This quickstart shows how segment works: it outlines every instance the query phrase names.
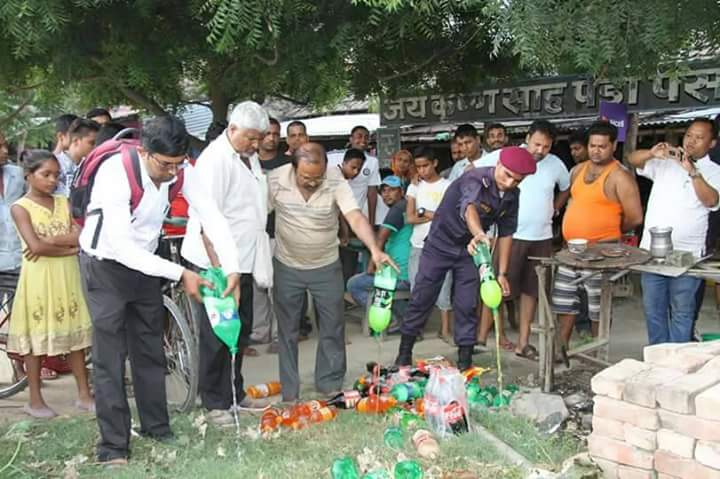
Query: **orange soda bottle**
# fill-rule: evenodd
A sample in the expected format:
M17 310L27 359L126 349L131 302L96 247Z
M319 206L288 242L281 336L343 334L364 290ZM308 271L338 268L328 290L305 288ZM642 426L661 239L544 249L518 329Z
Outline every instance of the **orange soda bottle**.
M280 394L281 390L281 386L280 382L275 381L267 383L261 384L248 387L246 391L247 395L254 399L260 398L264 398Z
M375 395L363 398L357 404L356 408L359 413L383 413L395 406L397 401L391 396L387 395L381 395L379 396Z
M261 432L265 433L274 431L279 427L282 421L281 411L275 408L267 408L263 413L261 417L260 426Z
M333 407L322 407L313 411L310 418L310 422L314 423L318 423L333 420L337 415L337 409Z
M320 400L311 400L305 403L313 412L318 410L321 408L326 407L328 406L326 401Z

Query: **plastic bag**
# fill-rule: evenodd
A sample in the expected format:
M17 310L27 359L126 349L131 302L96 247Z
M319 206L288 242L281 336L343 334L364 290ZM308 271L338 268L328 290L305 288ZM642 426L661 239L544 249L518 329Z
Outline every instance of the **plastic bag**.
M426 421L430 427L439 437L443 438L453 434L460 434L469 431L468 405L465 384L465 377L455 368L447 367L433 369L425 389L424 406Z

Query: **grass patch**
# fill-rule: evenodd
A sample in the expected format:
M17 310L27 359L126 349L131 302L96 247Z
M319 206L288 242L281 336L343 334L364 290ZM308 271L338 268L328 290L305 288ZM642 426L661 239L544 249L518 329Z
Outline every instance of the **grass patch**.
M516 417L506 411L492 411L480 413L473 413L473 418L497 437L533 463L550 469L557 470L564 460L583 451L585 446L574 437L561 431L548 435L543 434L530 422L522 418Z
M382 432L390 423L389 418L342 412L335 421L310 427L301 431L284 431L272 438L258 438L255 432L258 420L254 417L242 417L242 437L237 437L233 428L223 429L208 426L204 436L195 423L200 411L189 414L172 416L172 426L177 438L176 443L167 445L136 437L132 437L130 466L124 468L107 469L95 464L94 446L98 436L95 420L91 417L60 418L47 422L24 421L0 428L0 470L9 463L19 442L20 450L10 465L0 473L0 477L18 479L58 477L67 478L113 478L134 479L144 478L213 479L244 478L281 479L287 478L310 479L328 478L333 460L344 455L361 456L367 462L391 471L399 457L418 458L409 437L401 451L392 450L383 445ZM522 478L523 472L512 466L505 465L493 447L476 434L468 434L441 441L441 456L436 461L420 460L428 478L443 478L460 477L460 471L471 471L476 478Z

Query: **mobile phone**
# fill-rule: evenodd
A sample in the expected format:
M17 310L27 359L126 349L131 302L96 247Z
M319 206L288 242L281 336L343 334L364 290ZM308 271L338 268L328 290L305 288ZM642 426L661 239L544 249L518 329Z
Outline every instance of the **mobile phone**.
M684 150L680 147L672 147L672 146L668 148L668 156L671 158L676 159L680 161L684 158Z

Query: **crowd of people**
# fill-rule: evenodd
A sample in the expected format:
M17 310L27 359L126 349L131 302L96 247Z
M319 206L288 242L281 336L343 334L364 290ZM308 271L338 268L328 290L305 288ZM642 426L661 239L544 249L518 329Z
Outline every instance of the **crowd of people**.
M561 238L616 243L644 228L641 246L649 248L649 227L671 226L674 246L701 258L706 252L709 212L719 209L720 167L707 156L718 135L716 123L701 117L690 122L681 150L664 143L628 155L629 169L616 159L617 128L602 120L570 136L570 152L576 164L571 170L551 151L558 135L552 122L533 121L521 146L508 146L509 135L503 124L488 124L482 137L472 124L458 125L449 148L453 166L441 172L437 150L427 146L396 152L385 175L370 148L370 131L362 125L351 130L346 149L327 152L321 144L310 141L306 126L298 120L287 124L285 152L280 149L281 125L253 101L235 105L226 124L211 124L205 149L192 156L185 124L173 116L154 117L143 126L139 143L118 143L117 150L99 162L78 222L76 183L89 155L124 129L103 109L92 110L83 118L65 114L57 119L55 151L22 151L20 166L9 163L7 141L0 140L0 270L4 280L18 276L6 349L24 359L17 367L29 377L30 399L24 410L35 418L51 418L56 413L42 398L41 385L62 369L73 372L78 387L77 408L96 413L100 436L96 454L102 463L126 464L131 434L124 365L129 358L142 435L162 441L172 438L166 402L161 289L165 281L181 282L192 303L198 326L200 399L212 423L231 424L233 398L242 410L263 408L266 404L245 395L242 372L243 356L260 354L252 345L269 344L268 352L278 354L283 401L300 399L298 343L314 328L306 316L315 317L318 337L313 386L321 395L341 391L346 371L345 298L364 308L373 287L373 274L387 266L398 271L397 289L411 292L409 301L396 301L389 334L401 334L396 364L408 365L434 306L442 317L439 338L456 347L458 368L469 368L494 326L488 310L478 303L479 277L471 256L482 242L491 248L497 278L507 303L519 308L519 337L516 345L507 338L500 322L501 347L523 358L537 359L529 336L539 297L535 258L554 254L554 224L562 214ZM649 343L692 340L701 281L686 275L674 278L647 273L641 277ZM588 315L596 335L600 301L600 279L583 270L560 266L552 284L551 299L560 322L562 341L569 344L578 314ZM222 266L229 284L223 295L236 298L242 325L234 374L227 349L215 336L200 301L200 286L210 286L200 275L211 266ZM168 217L188 216L187 226L169 232L184 235L180 265L158 255L159 240ZM654 181L645 215L634 172ZM92 393L83 352L92 346ZM358 243L366 250L366 261L359 261Z

